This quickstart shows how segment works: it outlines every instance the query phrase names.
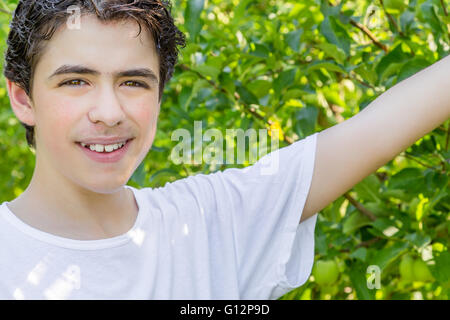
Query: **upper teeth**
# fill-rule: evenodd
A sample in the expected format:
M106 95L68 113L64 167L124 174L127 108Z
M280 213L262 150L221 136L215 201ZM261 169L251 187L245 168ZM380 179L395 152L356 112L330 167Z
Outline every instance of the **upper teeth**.
M80 144L84 147L88 146L90 149L90 150L98 152L111 152L117 149L122 147L126 142L122 142L120 143L108 145L94 144L90 145L83 143Z

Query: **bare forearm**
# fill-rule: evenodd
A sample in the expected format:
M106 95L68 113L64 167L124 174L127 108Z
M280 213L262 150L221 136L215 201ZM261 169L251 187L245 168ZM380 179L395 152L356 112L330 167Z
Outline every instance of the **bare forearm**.
M377 133L378 137L372 146L383 152L385 161L389 161L398 154L406 149L416 141L436 128L450 117L450 55L397 84L385 92L353 118L366 117L368 121L361 121L361 123L379 126Z
M434 129L450 117L450 55L434 64L399 83L385 92L358 114L337 125L320 132L318 138L314 172L311 187L305 207L305 219L314 213L322 209L363 179L406 149L416 141Z

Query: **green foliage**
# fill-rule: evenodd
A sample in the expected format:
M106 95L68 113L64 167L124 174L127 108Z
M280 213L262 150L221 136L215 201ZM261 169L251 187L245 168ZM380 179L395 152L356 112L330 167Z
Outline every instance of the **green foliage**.
M174 164L170 159L171 150L179 141L171 141L172 130L185 127L194 136L194 121L202 121L203 128L216 128L223 132L228 128L257 129L278 126L282 131L281 147L350 118L363 109L386 90L449 54L450 24L448 1L432 0L387 1L259 0L194 0L186 1L176 0L173 5L173 13L179 26L188 36L188 45L183 50L173 78L165 89L156 137L152 149L133 175L129 184L140 187L155 187L197 173L210 173L231 166L202 164ZM450 208L449 175L449 144L450 122L448 121L418 141L321 211L318 217L315 243L316 261L335 260L339 269L339 278L332 284L319 284L313 274L303 286L286 294L283 299L450 299L449 213ZM13 199L26 188L33 172L34 156L26 146L25 133L12 112L2 76L0 86L0 178L0 202ZM376 264L381 270L381 288L369 289L367 267ZM4 50L10 15L0 12L0 49ZM16 1L10 0L0 7L14 9ZM353 201L363 206L367 211L362 212Z

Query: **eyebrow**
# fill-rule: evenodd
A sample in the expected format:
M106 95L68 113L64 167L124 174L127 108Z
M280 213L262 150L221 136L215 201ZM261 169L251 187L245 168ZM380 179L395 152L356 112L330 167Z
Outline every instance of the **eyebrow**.
M56 69L48 78L48 80L54 77L59 75L75 73L78 74L87 74L96 76L100 76L100 72L96 70L80 65L71 65L65 64ZM150 69L146 68L137 68L117 72L113 73L114 78L129 77L144 77L158 85L159 81L157 75Z

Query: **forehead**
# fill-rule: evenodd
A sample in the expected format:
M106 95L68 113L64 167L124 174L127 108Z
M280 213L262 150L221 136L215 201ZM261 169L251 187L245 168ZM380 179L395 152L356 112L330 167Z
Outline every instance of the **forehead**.
M40 65L45 77L45 75L52 72L62 64L77 64L90 66L107 74L119 69L126 69L132 64L148 67L156 71L159 67L158 57L152 35L141 22L141 31L139 35L139 25L135 20L131 19L116 21L100 21L96 16L90 15L83 15L80 19L79 28L69 28L65 24L56 32L46 45L42 56L36 68L36 72Z

